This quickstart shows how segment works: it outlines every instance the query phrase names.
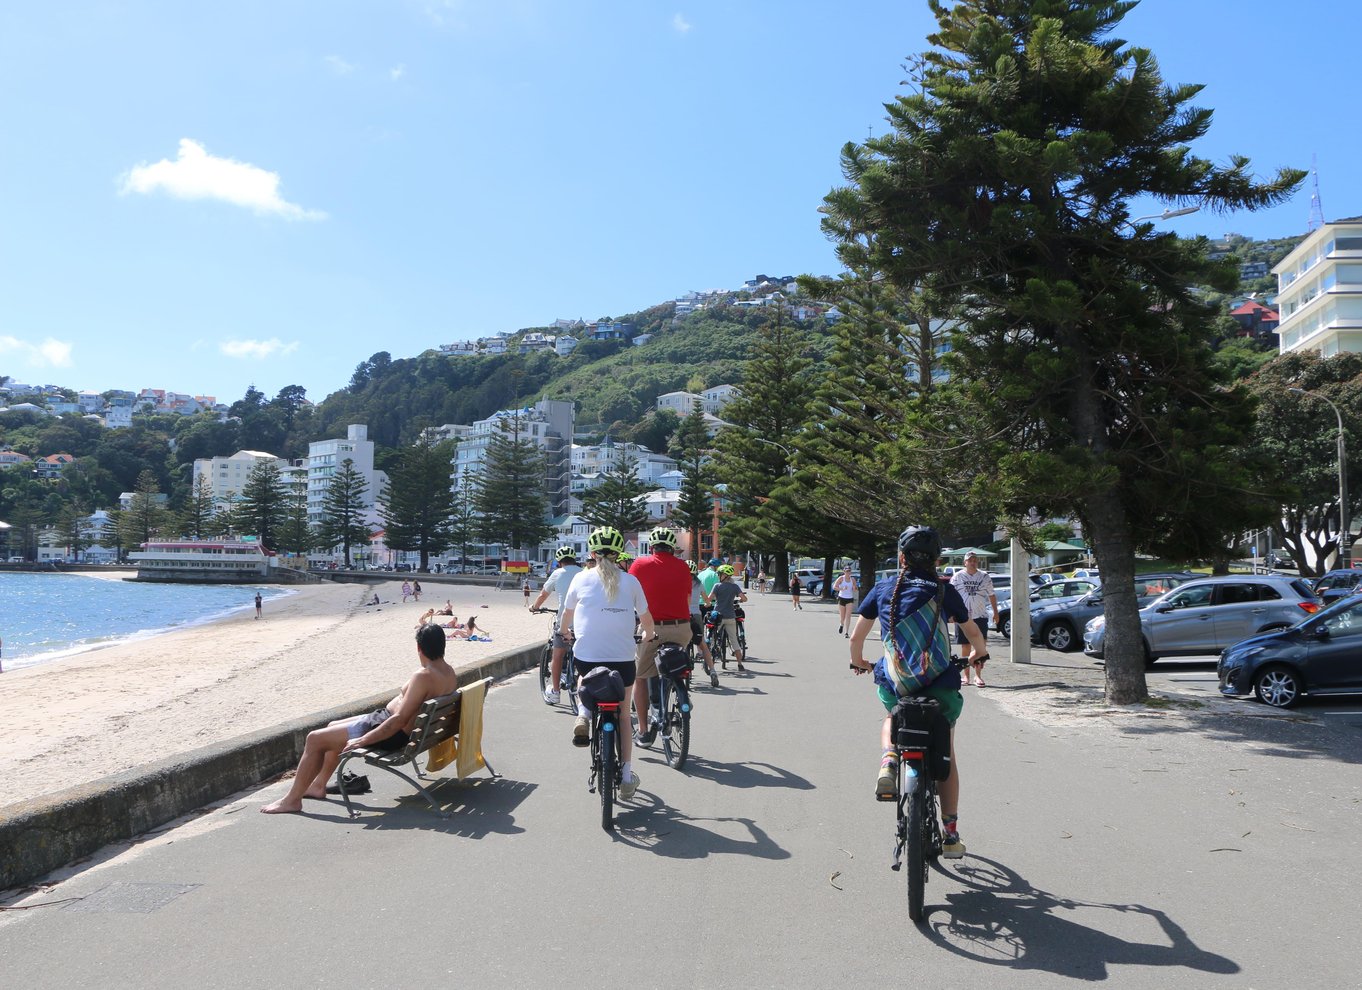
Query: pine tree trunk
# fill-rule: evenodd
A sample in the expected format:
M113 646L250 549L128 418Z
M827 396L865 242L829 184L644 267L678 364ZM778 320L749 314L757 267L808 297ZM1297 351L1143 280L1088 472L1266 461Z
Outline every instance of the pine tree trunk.
M1134 551L1128 528L1125 509L1117 492L1109 491L1094 494L1085 499L1086 521L1090 531L1089 536L1102 576L1103 600L1106 626L1103 645L1106 681L1106 700L1111 704L1125 705L1144 701L1148 696L1145 675L1145 650L1134 583Z

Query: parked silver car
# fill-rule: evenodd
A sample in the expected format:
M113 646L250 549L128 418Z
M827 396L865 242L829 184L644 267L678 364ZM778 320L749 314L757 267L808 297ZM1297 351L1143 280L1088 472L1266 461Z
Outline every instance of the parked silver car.
M1151 664L1164 656L1210 656L1241 640L1268 631L1293 627L1320 609L1320 602L1306 582L1296 577L1273 575L1235 575L1207 578L1183 584L1139 610L1147 664ZM1098 616L1087 623L1084 632L1084 653L1095 658L1102 658L1106 616Z

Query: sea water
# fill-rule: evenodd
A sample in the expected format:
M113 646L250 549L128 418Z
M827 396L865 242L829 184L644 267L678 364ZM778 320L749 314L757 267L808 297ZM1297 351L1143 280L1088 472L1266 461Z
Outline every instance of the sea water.
M204 623L253 607L256 591L266 600L293 593L277 586L150 583L59 573L0 573L0 639L3 643L0 661L5 671L38 664L70 654L131 639L144 638L173 629Z

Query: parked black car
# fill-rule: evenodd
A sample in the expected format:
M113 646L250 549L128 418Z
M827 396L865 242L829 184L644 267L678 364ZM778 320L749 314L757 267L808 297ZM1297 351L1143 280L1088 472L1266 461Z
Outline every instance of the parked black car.
M1217 669L1220 693L1227 696L1254 694L1261 703L1285 709L1296 704L1302 695L1362 694L1362 596L1341 600L1290 628L1250 638L1231 645L1221 653Z
M1358 586L1362 579L1362 570L1354 569L1335 569L1327 572L1315 582L1314 589L1316 594L1326 606L1360 591Z

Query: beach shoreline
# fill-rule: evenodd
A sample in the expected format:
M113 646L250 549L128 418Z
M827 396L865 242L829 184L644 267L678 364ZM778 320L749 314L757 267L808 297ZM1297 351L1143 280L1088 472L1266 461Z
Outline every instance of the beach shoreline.
M413 630L421 613L450 599L461 622L473 614L492 637L490 641L450 640L446 657L455 666L546 639L549 619L527 612L521 595L479 586L432 586L421 602L401 602L401 580L379 584L328 584L295 586L290 595L270 600L260 622L250 610L143 638L121 641L0 675L0 771L8 785L0 807L40 797L228 739L399 688L417 664ZM364 605L377 591L382 605Z

